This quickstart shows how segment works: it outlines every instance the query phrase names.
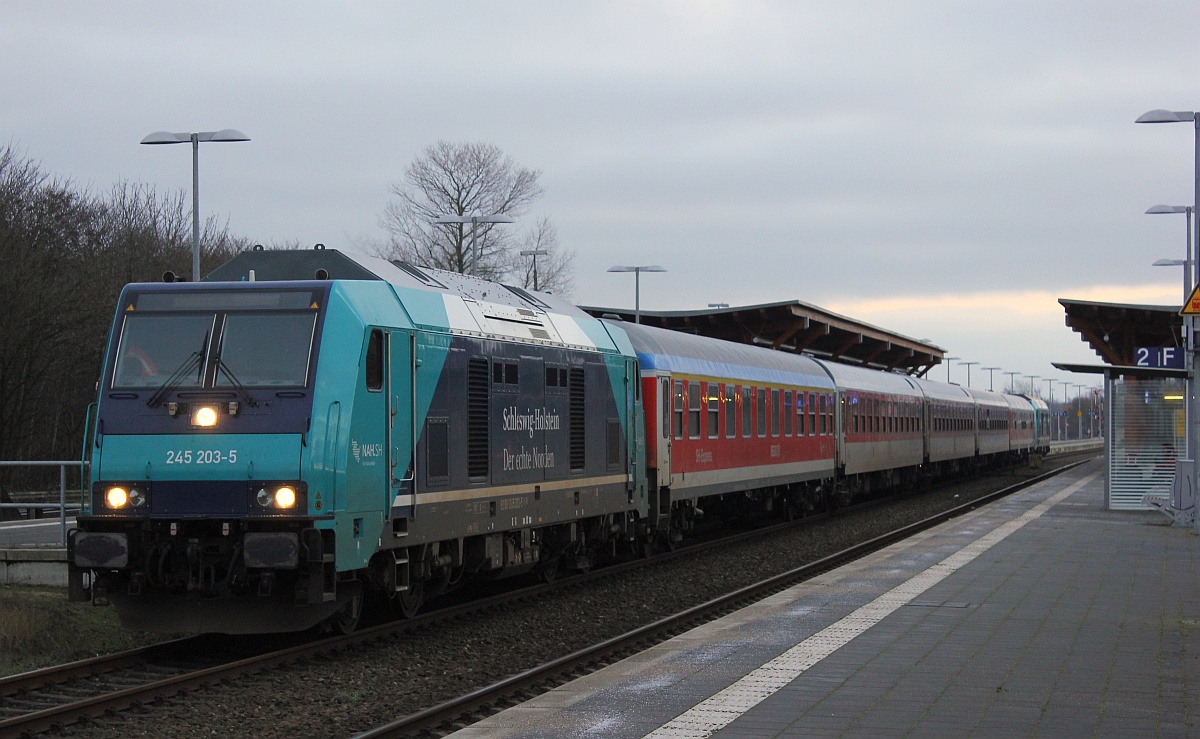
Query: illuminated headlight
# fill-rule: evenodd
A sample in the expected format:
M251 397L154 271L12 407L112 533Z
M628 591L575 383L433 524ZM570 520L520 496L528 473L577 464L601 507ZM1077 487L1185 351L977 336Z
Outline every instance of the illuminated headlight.
M145 493L137 488L115 485L105 489L104 498L107 508L116 510L128 508L144 508L147 502L147 497Z
M129 503L129 499L127 491L123 487L115 486L106 490L105 500L109 508L117 509L125 507Z
M284 486L277 489L275 493L274 500L276 507L283 508L291 508L295 506L296 500L295 490L288 486Z
M299 498L296 487L287 484L277 485L273 484L259 487L255 493L254 498L256 504L259 508L271 510L290 510L296 508Z
M217 423L218 417L218 413L215 407L205 405L197 407L193 412L191 422L194 427L209 428L214 427Z

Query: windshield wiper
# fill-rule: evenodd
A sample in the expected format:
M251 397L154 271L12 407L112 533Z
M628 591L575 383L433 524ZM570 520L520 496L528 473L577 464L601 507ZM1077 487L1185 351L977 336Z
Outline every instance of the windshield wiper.
M202 356L201 352L193 352L166 380L147 401L147 406L153 408L161 404L167 393L182 382L187 376L199 366Z
M229 367L222 359L218 359L217 365L219 373L224 374L236 391L241 399L250 407L257 407L258 403L249 392L247 388L240 382Z

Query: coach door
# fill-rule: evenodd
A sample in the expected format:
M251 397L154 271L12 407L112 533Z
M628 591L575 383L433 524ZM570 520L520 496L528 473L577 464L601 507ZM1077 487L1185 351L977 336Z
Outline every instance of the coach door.
M658 416L656 426L656 457L657 477L659 486L669 486L671 482L671 467L670 462L672 437L671 433L672 415L672 400L671 381L669 376L659 376L658 381Z

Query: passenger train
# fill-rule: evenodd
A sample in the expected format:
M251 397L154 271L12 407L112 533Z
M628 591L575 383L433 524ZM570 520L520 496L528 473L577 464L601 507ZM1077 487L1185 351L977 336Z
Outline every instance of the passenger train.
M249 633L354 627L368 596L410 616L429 598L473 579L584 570L616 552L648 553L678 541L697 521L766 510L789 516L837 505L880 489L918 484L933 476L1045 452L1050 444L1047 407L1039 399L982 391L788 353L591 316L557 297L457 274L321 249L244 252L199 283L132 283L123 290L110 334L96 403L89 413L90 490L69 541L70 598L115 605L126 627L151 631Z

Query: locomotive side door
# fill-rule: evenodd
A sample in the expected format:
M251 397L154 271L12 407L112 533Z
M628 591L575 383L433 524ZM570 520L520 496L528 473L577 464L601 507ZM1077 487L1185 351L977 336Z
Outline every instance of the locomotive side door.
M387 368L388 404L388 458L389 482L385 510L395 507L404 510L395 511L400 515L408 515L414 500L414 492L415 396L416 392L414 354L415 335L407 331L390 331L388 335Z

